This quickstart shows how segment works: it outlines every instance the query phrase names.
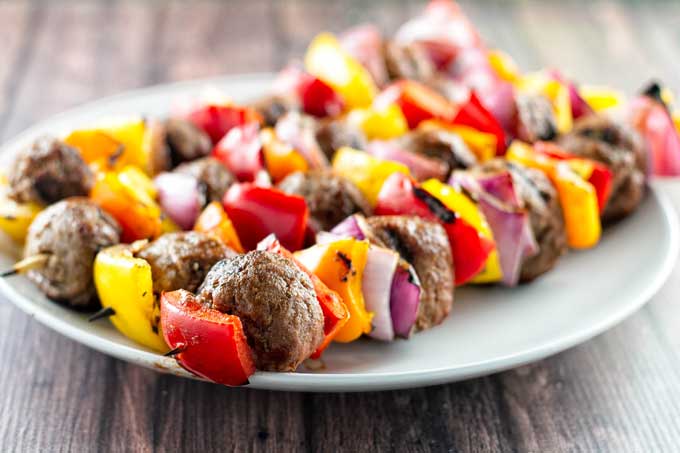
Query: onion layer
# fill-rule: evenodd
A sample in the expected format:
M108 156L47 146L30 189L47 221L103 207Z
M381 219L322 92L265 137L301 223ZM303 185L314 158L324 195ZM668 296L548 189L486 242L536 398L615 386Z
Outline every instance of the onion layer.
M204 188L200 184L197 179L190 175L178 173L162 173L154 179L154 184L158 192L159 202L163 211L182 229L187 230L193 228L194 224L200 213L202 208L206 201Z

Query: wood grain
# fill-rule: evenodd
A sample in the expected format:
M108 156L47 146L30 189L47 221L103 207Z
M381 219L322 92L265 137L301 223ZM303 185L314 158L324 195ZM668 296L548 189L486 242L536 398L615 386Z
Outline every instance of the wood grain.
M120 362L57 335L0 299L0 352L5 360L0 372L0 451L292 451L619 452L675 451L680 441L680 310L676 299L680 289L680 269L676 269L669 282L647 307L604 335L549 359L504 373L460 383L406 391L359 394L301 394L232 389L161 375ZM6 139L32 123L65 108L115 92L155 83L231 73L274 70L301 53L309 39L320 29L338 31L358 22L374 21L390 32L423 5L418 1L368 1L256 0L180 2L119 0L54 2L24 1L0 2L0 139ZM612 84L631 93L650 77L662 78L680 93L680 5L676 2L515 2L499 1L462 2L465 9L492 45L508 50L525 70L551 65L580 80ZM667 182L665 188L673 193L680 207L680 184Z

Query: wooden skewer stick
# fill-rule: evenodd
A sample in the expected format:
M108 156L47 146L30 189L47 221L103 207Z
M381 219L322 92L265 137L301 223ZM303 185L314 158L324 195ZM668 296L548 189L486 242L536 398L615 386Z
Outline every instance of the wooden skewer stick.
M23 273L29 270L39 268L45 265L50 256L49 254L38 254L26 258L16 263L10 270L0 273L0 277L6 277L18 274Z
M100 319L105 318L107 318L116 314L115 310L111 307L104 307L98 311L88 318L88 322L93 322Z

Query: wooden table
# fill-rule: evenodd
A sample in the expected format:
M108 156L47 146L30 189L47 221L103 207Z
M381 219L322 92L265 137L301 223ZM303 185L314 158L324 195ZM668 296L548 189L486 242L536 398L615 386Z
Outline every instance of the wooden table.
M0 304L0 421L0 451L247 451L253 450L366 451L603 451L622 452L677 451L680 437L680 267L650 304L617 327L591 341L549 359L508 372L466 382L414 390L365 394L305 394L232 389L162 375L120 362L71 341L43 327L2 299ZM374 21L390 31L421 7L416 1L290 1L241 0L228 2L127 2L0 2L0 139L7 139L32 123L68 107L115 92L162 82L231 73L276 70L292 56L301 55L307 42L319 29L338 31L359 21ZM597 83L609 82L631 93L652 77L659 77L680 92L680 3L553 2L500 2L464 3L466 10L489 42L510 52L525 69L554 64L576 79ZM676 206L680 206L680 187L666 184L676 194Z

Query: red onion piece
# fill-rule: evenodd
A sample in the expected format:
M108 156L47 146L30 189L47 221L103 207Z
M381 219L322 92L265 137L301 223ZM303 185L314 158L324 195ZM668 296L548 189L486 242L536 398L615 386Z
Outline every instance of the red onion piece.
M405 260L401 260L395 271L391 286L390 301L390 306L393 329L396 336L403 338L409 338L413 330L417 318L420 301L421 287L417 275L411 266Z
M385 141L372 141L368 146L366 151L376 157L401 163L407 166L416 180L421 181L432 178L442 180L446 177L447 171L447 166L442 162L414 153L404 150L396 143Z
M188 230L193 228L195 222L198 217L205 202L205 196L204 191L197 179L190 175L178 173L160 173L154 180L154 184L158 192L159 203L162 209L178 226L184 230Z
M344 50L353 57L368 70L377 85L382 86L386 85L389 81L389 77L387 71L383 54L383 39L379 29L375 25L369 24L364 24L352 28L344 32L340 37L340 42Z
M316 139L316 123L313 118L304 116L297 112L288 112L277 123L275 127L275 131L278 138L291 146L297 151L301 153L311 168L324 168L329 166L328 161L326 157L323 153Z
M349 237L361 240L365 239L365 236L362 230L362 227L358 215L353 215L348 217L333 228L330 233L331 234L338 238Z
M384 341L390 341L394 339L394 332L391 311L391 292L393 279L400 256L392 250L380 247L372 246L369 249L367 259L362 278L362 290L364 297L366 309L374 314L372 322L373 328L368 335L373 338Z
M649 160L652 174L663 176L680 176L680 136L674 125L671 117L664 105L646 95L642 95L632 101L629 107L629 119L634 126L646 141L649 152Z

